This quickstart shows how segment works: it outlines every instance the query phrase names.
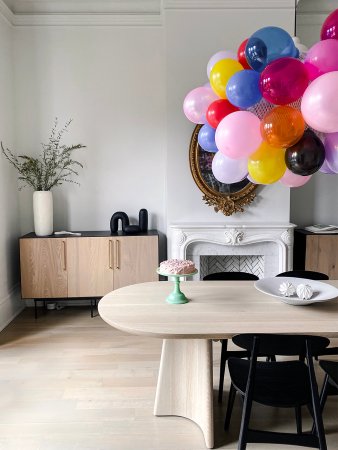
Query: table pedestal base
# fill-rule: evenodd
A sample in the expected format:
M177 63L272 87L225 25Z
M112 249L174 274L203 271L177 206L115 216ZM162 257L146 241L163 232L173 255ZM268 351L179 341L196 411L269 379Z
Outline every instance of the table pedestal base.
M213 413L213 383L212 360L212 341L204 339L171 339L163 341L161 360L156 394L154 412L155 416L165 416L169 415L180 416L190 419L200 426L204 435L207 448L213 448L214 444Z

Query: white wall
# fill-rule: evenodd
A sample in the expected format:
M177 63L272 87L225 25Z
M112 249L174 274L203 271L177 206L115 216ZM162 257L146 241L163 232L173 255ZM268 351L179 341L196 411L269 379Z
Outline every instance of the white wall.
M328 224L338 224L338 175L328 175L317 172L305 186L291 190L291 221L301 226L319 223ZM302 0L298 3L297 10L297 34L300 38L301 42L309 47L320 40L320 33L321 27L325 19L338 5L336 0L322 0L319 2L315 0Z
M164 65L162 31L161 27L23 27L16 30L15 40L16 129L17 129L15 147L23 152L40 152L38 143L46 141L55 116L63 122L70 118L75 119L64 142L85 144L88 148L75 154L85 166L78 179L82 186L68 184L53 190L55 205L54 219L55 229L108 230L111 214L121 210L137 220L139 209L145 208L150 212L150 228L165 229L164 184L165 159L164 130L165 107L164 92ZM32 231L32 191L26 188L21 194L22 232Z
M198 3L205 5L205 9L193 6L194 2L185 1L185 10L179 6L179 2L170 2L178 5L165 11L165 26L167 67L167 81L166 90L168 102L167 109L167 180L168 223L177 222L222 222L226 223L243 222L289 222L289 189L277 184L259 188L258 197L244 212L227 217L220 213L215 213L212 207L206 205L202 199L202 194L195 184L190 173L188 155L189 142L194 126L185 117L182 111L182 105L185 95L194 88L202 85L207 81L206 68L208 60L213 54L222 49L231 49L236 51L241 42L259 28L271 25L280 26L292 34L294 29L294 3L287 0L282 0L277 3L256 1L240 2L210 2L210 8L207 8L207 2ZM191 8L186 7L188 2Z
M6 326L23 307L23 302L19 300L18 283L18 244L17 239L19 235L19 225L18 192L15 173L1 154L0 161L0 206L1 210L0 219L0 331ZM4 18L0 16L0 96L1 100L0 105L0 139L5 146L12 148L13 144L13 63L12 40L12 28Z

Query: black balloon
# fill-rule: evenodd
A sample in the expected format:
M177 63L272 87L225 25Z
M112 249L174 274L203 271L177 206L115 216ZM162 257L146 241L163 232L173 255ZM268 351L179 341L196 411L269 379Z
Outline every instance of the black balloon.
M310 130L306 130L300 140L296 144L291 147L287 148L285 155L285 162L289 170L298 175L307 176L317 172L323 164L325 159L325 149L323 144L316 134Z

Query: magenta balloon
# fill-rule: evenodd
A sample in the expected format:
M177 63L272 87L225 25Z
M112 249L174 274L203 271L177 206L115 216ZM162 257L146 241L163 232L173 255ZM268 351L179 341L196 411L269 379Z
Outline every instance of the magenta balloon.
M324 145L325 149L326 161L330 170L336 173L338 173L338 134L337 132L335 133L331 133L326 135L324 139Z
M308 50L304 63L306 69L310 80L313 80L323 74L326 73L338 70L338 40L331 39L327 40L320 41L314 45Z
M304 93L301 104L301 110L303 117L307 124L315 130L325 133L331 133L338 132L338 71L334 71L322 75L314 80L308 87Z
M307 176L303 176L295 174L287 168L283 176L279 181L282 184L288 187L298 187L302 186L308 182L311 178L312 175Z
M336 9L327 17L322 26L320 36L321 40L332 39L338 39L338 9Z
M258 148L262 141L260 130L260 119L252 113L247 111L236 111L226 116L219 124L216 130L215 138L216 146L224 155L234 159L246 158Z
M186 117L192 122L196 124L203 124L207 123L206 114L209 105L216 100L220 99L214 92L211 87L203 86L194 89L188 93L184 100L183 106L183 110Z
M209 79L210 77L210 73L214 65L219 61L223 59L233 59L237 61L237 56L235 52L227 50L223 50L225 51L220 51L213 55L209 60L207 66L207 75Z
M244 159L231 159L219 152L217 152L214 157L212 163L212 171L214 175L217 180L223 183L229 184L238 182L242 180L247 176L248 170L247 166L248 162L246 158Z
M309 81L307 72L302 62L297 59L289 57L285 57L276 60L270 63L263 71L260 78L260 88L264 98L271 103L279 105L285 105L293 102L300 98L303 94L308 85Z

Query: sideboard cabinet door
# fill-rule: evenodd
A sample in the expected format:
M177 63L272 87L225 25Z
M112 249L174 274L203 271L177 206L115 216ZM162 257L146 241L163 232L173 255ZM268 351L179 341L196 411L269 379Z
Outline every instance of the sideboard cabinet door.
M56 238L51 239L47 238L40 238L38 239L20 239L20 256L21 278L21 286L22 298L60 298L67 297L68 286L67 285L67 270L66 239Z
M67 245L68 277L68 297L99 297L103 296L114 289L114 278L113 274L114 254L114 239L105 237L82 237L80 238L67 238Z
M338 279L338 260L337 256L338 252L338 235L306 235L306 250L305 269L308 270L319 271L327 274L330 279Z
M158 281L158 276L156 272L158 265L158 236L125 236L114 238L114 290L128 285L150 281Z

